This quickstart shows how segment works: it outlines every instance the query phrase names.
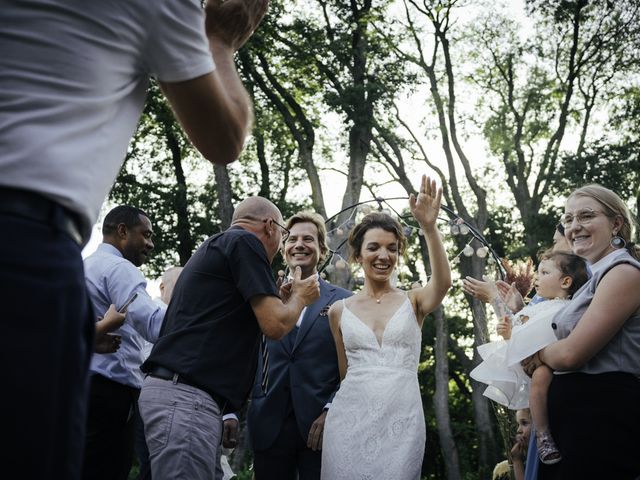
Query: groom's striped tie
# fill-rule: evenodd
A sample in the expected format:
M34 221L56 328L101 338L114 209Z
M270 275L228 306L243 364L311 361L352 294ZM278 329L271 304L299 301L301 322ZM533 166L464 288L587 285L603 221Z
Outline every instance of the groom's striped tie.
M262 379L261 384L262 390L265 395L267 394L268 382L269 358L269 354L267 344L266 337L263 333L261 338L262 356Z

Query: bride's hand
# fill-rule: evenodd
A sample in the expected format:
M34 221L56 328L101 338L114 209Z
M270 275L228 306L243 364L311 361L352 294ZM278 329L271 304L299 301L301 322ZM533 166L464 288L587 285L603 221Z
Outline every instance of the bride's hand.
M410 195L409 202L411 212L422 228L430 228L434 226L436 222L439 213L442 194L442 188L437 188L435 180L432 180L424 174L422 178L420 190L417 197L413 194Z

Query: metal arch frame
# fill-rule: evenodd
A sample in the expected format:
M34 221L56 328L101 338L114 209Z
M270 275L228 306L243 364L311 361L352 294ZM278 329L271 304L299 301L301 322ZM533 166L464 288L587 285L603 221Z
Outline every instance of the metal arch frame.
M451 219L438 218L449 223L455 221L457 225L466 225L472 236L486 247L496 263L502 279L504 280L506 276L506 272L498 255L483 235L472 225L456 214L454 210L447 206L441 204L440 208L451 216ZM325 221L325 225L329 224L334 218L347 211L368 203L377 202L381 210L383 203L398 216L405 225L415 229L415 227L407 223L405 217L389 204L388 201L395 200L408 200L410 197L389 197L391 198L376 197L376 198L359 202L344 208L330 217ZM322 273L330 263L336 253L348 241L345 239L334 249L329 249L329 254L317 272Z

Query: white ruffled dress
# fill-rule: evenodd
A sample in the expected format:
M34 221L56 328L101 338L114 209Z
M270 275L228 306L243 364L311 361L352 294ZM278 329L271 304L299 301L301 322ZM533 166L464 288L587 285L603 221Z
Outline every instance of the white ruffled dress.
M540 302L526 307L516 314L514 323L527 322L513 327L511 337L508 341L503 340L487 343L478 347L478 352L483 360L470 374L475 380L488 385L483 394L492 400L514 410L528 408L529 404L529 386L530 380L521 367L520 362L546 346L557 341L552 325L554 316L570 301L562 299L555 299Z

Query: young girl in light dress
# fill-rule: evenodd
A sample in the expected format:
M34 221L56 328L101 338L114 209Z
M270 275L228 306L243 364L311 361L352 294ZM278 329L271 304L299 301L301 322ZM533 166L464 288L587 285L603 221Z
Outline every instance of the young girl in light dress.
M553 372L549 367L537 368L530 379L521 368L520 362L556 340L553 317L567 303L571 297L588 279L586 264L581 258L569 253L561 252L546 252L542 257L538 269L535 285L537 294L546 300L525 307L512 318L513 328L502 332L504 340L486 343L477 348L483 360L471 373L472 378L488 385L483 395L511 409L515 410L529 407L535 428L538 452L541 462L552 465L562 459L549 430L547 408L547 392L552 379Z

